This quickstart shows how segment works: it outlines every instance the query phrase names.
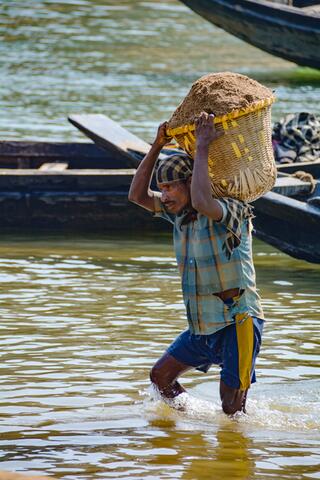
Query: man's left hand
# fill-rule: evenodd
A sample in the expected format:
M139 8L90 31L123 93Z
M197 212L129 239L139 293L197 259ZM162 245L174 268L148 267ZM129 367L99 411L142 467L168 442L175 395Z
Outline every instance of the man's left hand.
M206 112L202 112L195 122L195 126L196 142L198 146L199 144L208 146L212 141L216 140L224 134L217 131L214 125L214 120L215 114L207 114Z

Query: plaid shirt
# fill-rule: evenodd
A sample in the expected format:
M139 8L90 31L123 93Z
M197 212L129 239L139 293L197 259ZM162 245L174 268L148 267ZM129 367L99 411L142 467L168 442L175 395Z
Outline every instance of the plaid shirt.
M255 283L255 273L252 258L251 220L252 216L252 207L237 200L226 198L219 200L224 212L221 222L216 222L197 212L194 221L185 221L190 212L184 212L180 215L174 215L167 212L159 197L155 197L155 216L161 217L171 222L174 226L174 244L177 262L181 277L183 296L186 308L190 331L195 334L211 334L234 322L235 315L239 313L246 313L263 319L263 314ZM222 291L238 288L243 292L240 296L231 306L227 305L216 295Z

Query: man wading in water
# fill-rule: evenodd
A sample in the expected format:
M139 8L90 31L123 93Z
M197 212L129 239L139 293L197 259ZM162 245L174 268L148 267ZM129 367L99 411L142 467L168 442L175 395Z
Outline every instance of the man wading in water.
M182 280L182 288L189 329L180 334L153 367L150 374L151 380L165 399L172 399L186 391L177 380L180 375L193 368L206 372L213 363L221 366L220 391L223 411L228 414L244 411L248 387L255 381L254 364L260 347L263 324L263 314L256 288L251 246L251 207L245 203L229 198L213 199L208 171L208 152L210 143L215 141L219 136L214 127L213 116L203 112L196 122L196 151L193 168L189 157L185 155L174 155L159 162L156 167L156 178L160 193L151 191L149 187L154 168L160 152L170 139L166 135L166 122L160 125L155 141L138 168L130 188L129 199L173 224L174 245L178 265Z

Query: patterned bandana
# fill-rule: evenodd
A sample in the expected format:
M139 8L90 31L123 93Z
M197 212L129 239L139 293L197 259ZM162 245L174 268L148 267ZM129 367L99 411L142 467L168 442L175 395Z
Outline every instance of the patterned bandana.
M190 157L182 153L183 154L175 154L164 159L159 161L156 168L156 180L157 184L166 183L177 181L185 180L192 175L192 170L193 166Z

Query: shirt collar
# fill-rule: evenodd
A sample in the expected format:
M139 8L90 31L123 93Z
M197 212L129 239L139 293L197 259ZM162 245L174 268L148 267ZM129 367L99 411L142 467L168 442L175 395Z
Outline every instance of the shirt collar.
M177 215L177 218L181 228L182 225L186 225L197 220L197 217L198 213L196 210L192 209L182 210L181 214Z

